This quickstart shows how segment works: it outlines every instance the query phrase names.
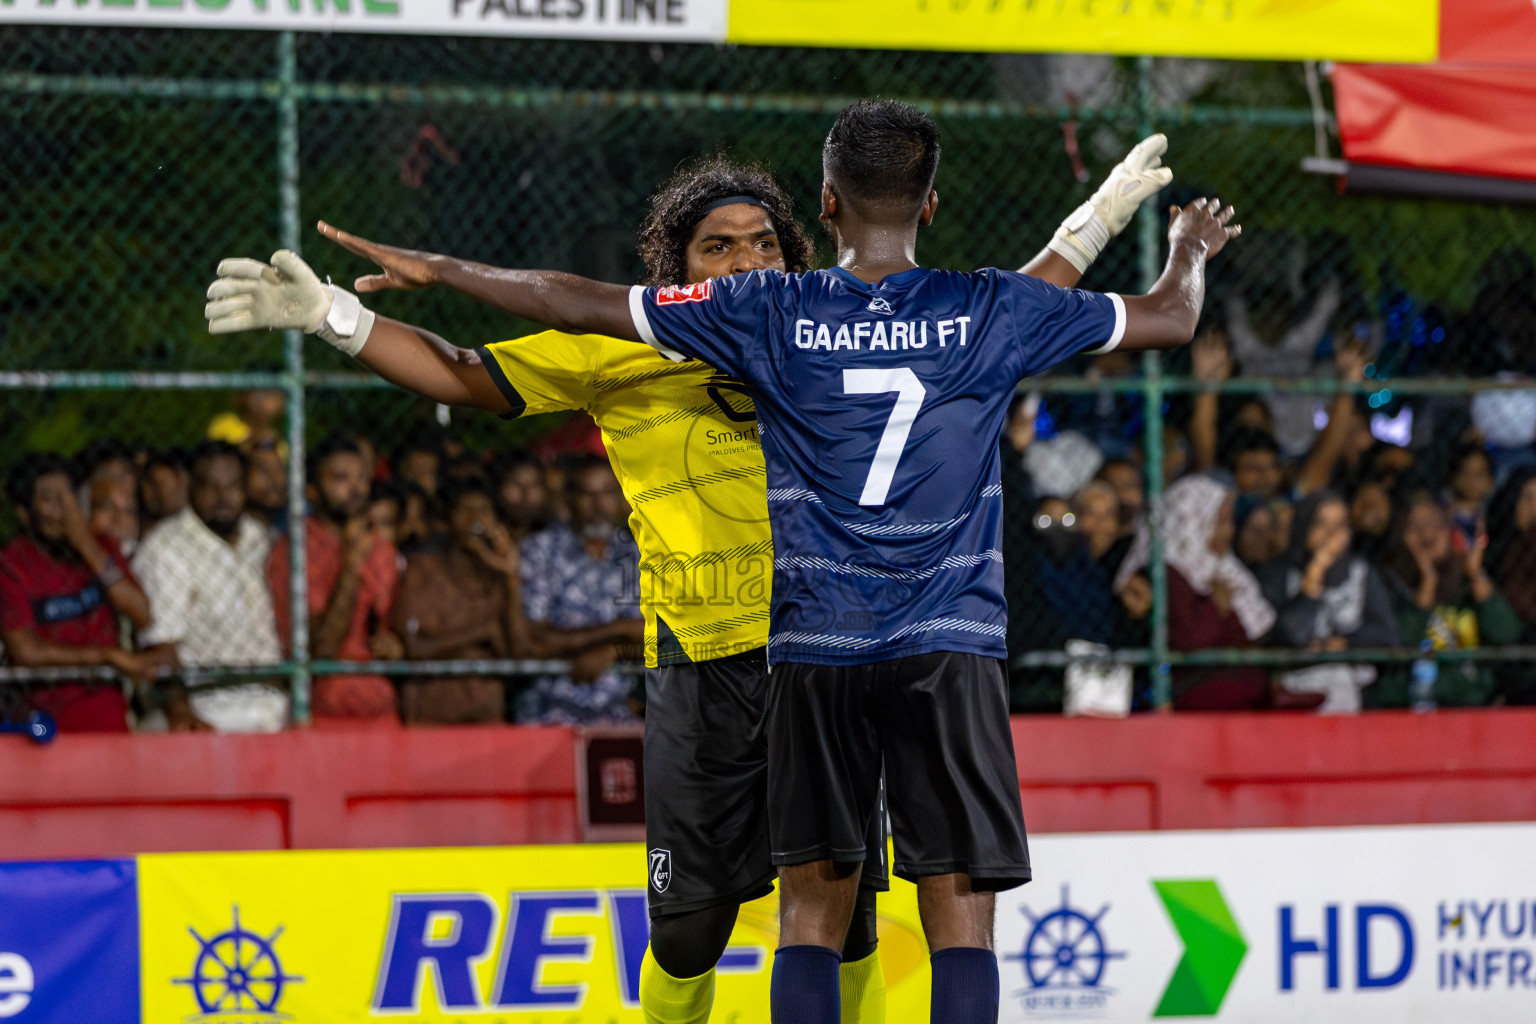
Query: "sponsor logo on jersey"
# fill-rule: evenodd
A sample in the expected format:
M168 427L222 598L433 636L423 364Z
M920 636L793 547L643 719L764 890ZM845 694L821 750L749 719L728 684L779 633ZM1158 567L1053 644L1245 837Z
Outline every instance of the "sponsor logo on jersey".
M726 418L732 422L755 423L756 419L755 407L752 406L750 393L745 384L726 376L717 374L709 378L706 386L708 395ZM722 391L729 391L740 395L747 399L747 408L743 411L739 411L723 396Z
M874 298L868 305L868 310L873 313L885 315L894 315L894 309L890 302L883 298Z
M693 284L668 286L657 290L655 301L658 306L674 305L692 302L703 302L712 299L712 281L708 280Z
M670 851L663 849L651 849L649 853L649 875L651 887L658 893L665 892L669 886L672 876L672 864Z

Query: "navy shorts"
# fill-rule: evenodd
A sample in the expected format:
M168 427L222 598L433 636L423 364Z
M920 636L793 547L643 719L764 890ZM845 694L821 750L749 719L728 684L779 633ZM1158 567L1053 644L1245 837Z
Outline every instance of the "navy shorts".
M846 862L866 860L870 820L879 818L882 770L894 841L894 873L905 879L952 873L966 873L977 891L999 891L1025 884L1031 875L1008 709L1006 672L1000 660L971 654L936 652L870 664L833 666L786 663L773 666L769 715L770 825L773 863L785 866L823 860Z
M763 649L719 659L665 666L648 672L644 754L649 913L656 917L742 903L770 894L777 871L769 851L767 706L768 672ZM880 890L888 888L884 819L872 814L862 843L869 847L864 884Z

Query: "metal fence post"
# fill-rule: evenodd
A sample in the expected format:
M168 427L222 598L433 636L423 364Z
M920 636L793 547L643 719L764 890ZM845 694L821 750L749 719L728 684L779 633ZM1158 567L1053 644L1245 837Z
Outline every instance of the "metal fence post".
M308 617L305 479L305 435L306 383L302 331L290 330L284 334L285 376L289 453L288 476L288 528L290 564L290 642L292 714L296 724L310 721L311 688ZM299 161L296 43L294 32L281 32L277 41L278 105L279 233L282 246L300 252Z
M1161 533L1164 466L1164 385L1161 353L1152 350L1143 354L1144 439L1146 458L1147 513L1150 530L1149 571L1153 599L1150 617L1150 642L1154 705L1164 707L1171 705L1171 682L1168 661L1168 620L1166 567ZM1160 232L1163 214L1151 204L1144 204L1138 213L1139 274L1141 291L1149 292L1160 275ZM1155 131L1156 99L1151 56L1137 58L1137 105L1141 138Z

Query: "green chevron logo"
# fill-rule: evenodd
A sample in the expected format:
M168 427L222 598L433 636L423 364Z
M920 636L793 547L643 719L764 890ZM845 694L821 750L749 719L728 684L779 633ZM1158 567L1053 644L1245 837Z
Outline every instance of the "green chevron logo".
M1153 1015L1158 1017L1216 1016L1249 947L1214 880L1154 881L1153 885L1186 948Z

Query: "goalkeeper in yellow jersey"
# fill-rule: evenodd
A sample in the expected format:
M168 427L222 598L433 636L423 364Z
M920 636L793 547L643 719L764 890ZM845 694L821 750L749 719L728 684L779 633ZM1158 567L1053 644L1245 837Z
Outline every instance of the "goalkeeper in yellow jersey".
M633 513L630 523L641 553L641 597L647 643L645 785L651 936L637 995L649 1024L705 1022L712 1006L715 966L730 939L740 905L770 893L776 870L769 857L766 797L767 640L773 561L762 452L751 398L738 383L697 362L672 362L645 344L552 331L472 349L458 348L427 330L371 314L350 292L322 283L295 253L279 252L270 263L226 259L209 291L208 318L214 334L295 327L318 335L397 385L444 404L484 409L508 417L582 409L595 419ZM767 171L718 158L681 170L657 191L640 237L649 285L699 285L715 277L763 269L796 274L809 269L813 248L784 191ZM1024 272L1070 287L1142 202L1168 183L1172 173L1159 166L1165 140L1156 135L1137 146L1091 199L1071 215ZM844 1022L872 1022L884 1019L884 984L877 951L875 892L888 886L884 835L871 835L853 922L843 948L840 974ZM383 272L357 281L360 292L444 283L484 301L498 268L377 245L322 224L321 233L380 265Z

